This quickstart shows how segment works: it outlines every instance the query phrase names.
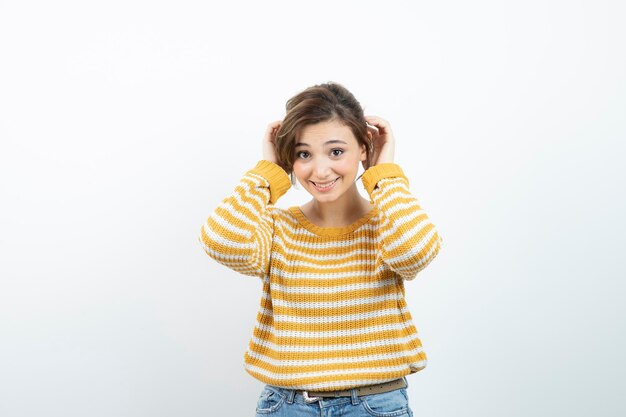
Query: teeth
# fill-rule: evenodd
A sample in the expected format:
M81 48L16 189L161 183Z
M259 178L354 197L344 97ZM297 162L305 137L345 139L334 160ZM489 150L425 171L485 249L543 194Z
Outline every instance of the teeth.
M334 180L328 183L323 184L317 183L314 182L315 186L319 188L327 188L333 185L336 181L337 180Z

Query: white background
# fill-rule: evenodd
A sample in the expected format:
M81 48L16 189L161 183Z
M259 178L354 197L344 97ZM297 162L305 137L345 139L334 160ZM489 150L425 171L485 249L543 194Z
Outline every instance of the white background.
M0 416L66 417L252 416L262 384L243 371L243 355L253 328L260 295L260 280L231 272L205 256L196 238L207 215L261 157L260 141L267 124L283 117L286 100L306 87L333 80L352 90L367 112L389 119L397 138L396 160L409 176L411 187L445 240L441 254L407 286L407 299L429 359L427 369L408 377L410 400L415 416L441 417L456 416L623 416L626 336L624 247L626 103L625 8L623 1L487 1L395 2L339 1L293 2L119 1L0 1ZM285 207L306 202L309 194L293 188L277 205Z

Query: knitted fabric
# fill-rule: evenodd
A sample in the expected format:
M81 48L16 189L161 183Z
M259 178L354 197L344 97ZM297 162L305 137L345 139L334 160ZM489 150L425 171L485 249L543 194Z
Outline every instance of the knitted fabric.
M361 178L373 204L372 210L349 226L336 228L319 227L311 223L298 207L280 208L273 205L290 187L289 177L284 170L272 162L262 160L245 174L231 195L222 201L202 227L200 241L207 254L224 265L246 275L259 277L262 281L262 295L256 325L245 356L245 369L252 376L265 383L286 388L325 391L344 389L390 381L424 369L427 359L405 300L404 281L412 279L438 254L442 240L414 196L410 194L407 179L397 164L387 163L368 168Z

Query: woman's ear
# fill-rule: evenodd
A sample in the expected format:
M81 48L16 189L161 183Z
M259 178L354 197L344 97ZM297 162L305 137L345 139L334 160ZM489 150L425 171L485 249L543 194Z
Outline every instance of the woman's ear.
M370 166L371 160L370 162L371 152L373 148L372 145L373 136L372 133L368 128L367 135L368 138L367 145L362 145L364 150L365 150L365 156L361 155L362 157L361 161L365 170L367 170Z
M360 156L360 160L365 171L369 168L369 156L367 148L367 145L363 144L360 145L361 151Z

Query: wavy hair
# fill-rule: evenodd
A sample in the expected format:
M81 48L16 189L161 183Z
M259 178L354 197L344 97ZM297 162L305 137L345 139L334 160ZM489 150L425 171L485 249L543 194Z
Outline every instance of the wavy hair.
M305 126L327 121L336 120L350 128L358 143L365 146L366 152L365 168L370 167L370 158L373 152L373 146L368 134L368 130L362 107L353 94L340 84L330 82L313 86L306 89L288 100L286 104L286 114L276 135L275 144L278 163L291 177L291 182L295 183L293 172L293 163L295 159L295 144L301 131Z

